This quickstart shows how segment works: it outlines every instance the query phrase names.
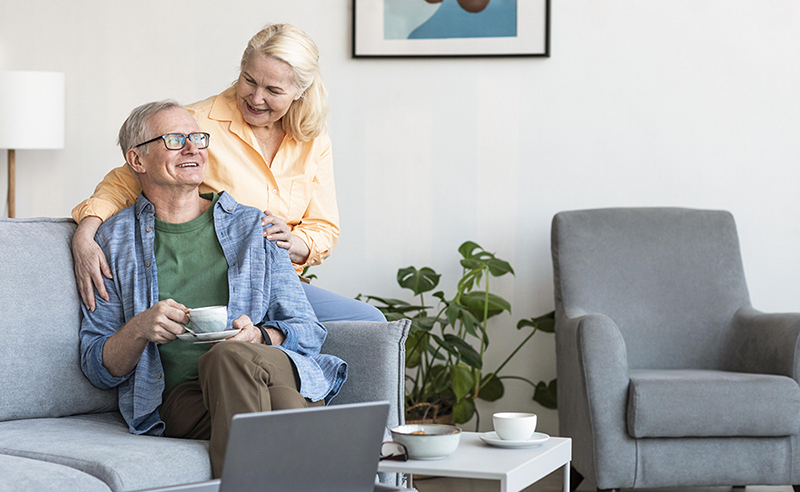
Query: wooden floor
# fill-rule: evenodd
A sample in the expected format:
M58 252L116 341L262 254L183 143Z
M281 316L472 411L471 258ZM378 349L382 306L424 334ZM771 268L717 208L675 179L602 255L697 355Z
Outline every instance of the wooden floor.
M500 488L498 481L443 478L427 478L423 479L414 479L413 485L420 492L499 492ZM561 492L563 487L562 471L558 470L540 481L523 490L527 492ZM733 487L701 487L699 488L669 488L647 489L635 489L636 492L731 492ZM792 486L749 486L744 490L748 492L793 492ZM578 487L578 492L592 492L596 490L593 484L585 482ZM633 492L634 489L623 489L623 492ZM737 489L738 492L743 489Z

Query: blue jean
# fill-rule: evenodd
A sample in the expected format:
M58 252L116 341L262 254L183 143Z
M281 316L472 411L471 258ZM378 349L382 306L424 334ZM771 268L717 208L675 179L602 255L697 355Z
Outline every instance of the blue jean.
M320 322L335 321L377 321L386 322L385 316L375 307L367 303L340 295L312 285L304 282L301 283L310 304Z

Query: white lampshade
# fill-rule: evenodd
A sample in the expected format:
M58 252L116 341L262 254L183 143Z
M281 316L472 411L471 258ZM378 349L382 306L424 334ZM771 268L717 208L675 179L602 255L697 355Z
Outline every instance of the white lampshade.
M64 148L65 142L65 74L56 72L15 71L0 72L0 149L57 149Z

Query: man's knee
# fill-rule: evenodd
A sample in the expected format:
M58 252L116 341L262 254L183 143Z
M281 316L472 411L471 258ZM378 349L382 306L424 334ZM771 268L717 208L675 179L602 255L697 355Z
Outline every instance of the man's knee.
M198 359L198 366L201 371L204 369L217 371L227 367L240 366L244 360L249 359L252 351L248 343L242 342L221 342L214 345L204 354Z

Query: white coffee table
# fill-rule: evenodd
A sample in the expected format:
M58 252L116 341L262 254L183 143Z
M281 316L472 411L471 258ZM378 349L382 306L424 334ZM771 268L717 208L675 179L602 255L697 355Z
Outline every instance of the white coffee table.
M502 492L518 492L563 466L564 480L563 492L569 492L569 484L571 453L571 439L554 437L539 446L521 449L508 449L493 447L480 440L480 433L472 432L462 432L460 443L455 453L441 460L409 460L404 462L390 461L380 461L378 470L382 472L402 473L464 478L500 480Z

